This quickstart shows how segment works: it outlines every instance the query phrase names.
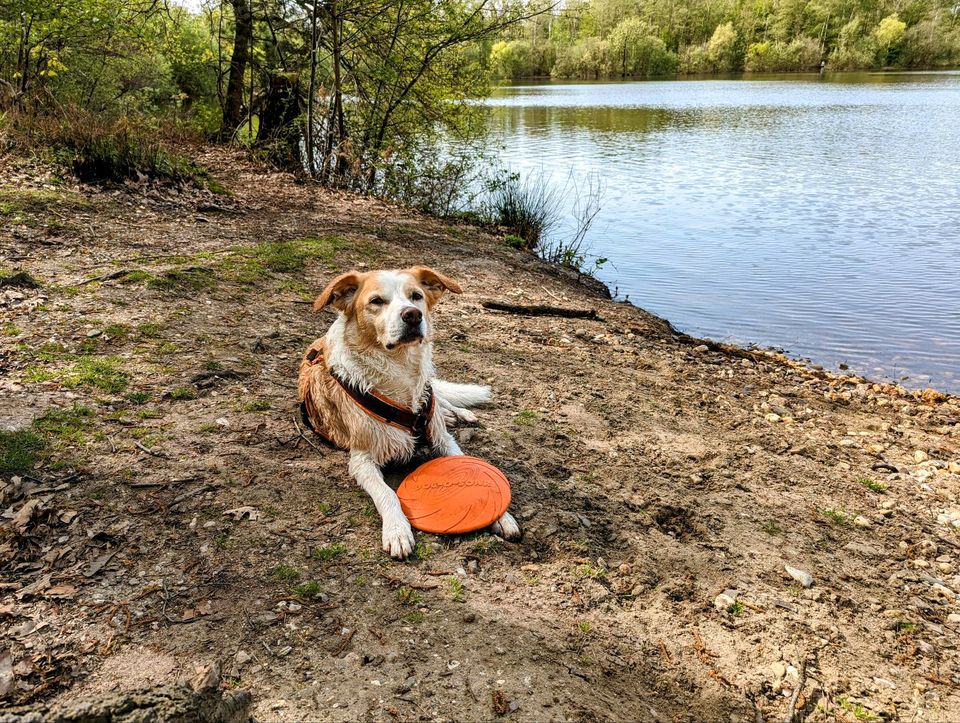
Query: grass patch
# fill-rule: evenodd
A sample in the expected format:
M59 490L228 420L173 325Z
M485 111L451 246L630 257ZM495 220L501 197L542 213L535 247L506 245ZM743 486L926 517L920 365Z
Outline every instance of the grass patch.
M887 488L887 484L865 477L857 480L858 484L862 485L869 490L878 493L884 493Z
M306 599L311 599L317 597L320 593L320 585L315 581L309 581L292 587L290 591L295 597Z
M193 400L197 398L197 391L191 387L180 387L172 390L169 394L170 398L175 401Z
M575 574L580 578L586 578L599 579L606 578L608 571L602 567L587 563L576 566L574 569Z
M168 270L158 275L149 275L147 282L148 287L161 291L171 292L176 291L191 291L198 292L212 288L215 284L215 274L213 270L205 267L194 266Z
M332 544L315 548L311 555L315 559L323 561L328 561L334 559L348 551L347 545L343 543L332 543Z
M735 618L741 616L745 610L745 607L743 603L739 601L736 601L728 607L727 611L730 616Z
M471 547L471 551L476 554L486 554L494 552L500 548L501 544L500 540L493 536L488 534L483 534L475 540L474 544Z
M522 410L513 419L514 424L521 426L529 426L534 424L538 417L537 413L532 410Z
M446 579L451 593L451 599L456 602L462 602L463 598L463 586L461 581L455 576L451 576Z
M60 444L80 443L84 442L84 432L93 421L95 416L93 410L83 405L76 404L66 409L57 408L48 410L44 415L34 421L34 428Z
M32 431L22 430L12 432L0 431L0 474L5 476L23 474L32 469L38 460L45 446L43 440Z
M24 378L27 382L37 382L56 381L68 388L95 388L110 393L120 393L128 387L130 375L122 369L120 359L113 357L94 357L82 356L75 359L72 365L65 369L51 369L32 364L25 369ZM42 349L36 356L42 360L48 356ZM65 355L68 359L71 355Z
M761 530L767 534L771 536L778 536L784 534L782 529L774 520L770 520L761 524Z
M823 516L832 523L839 526L849 526L852 521L851 517L841 511L831 508L822 511Z
M269 274L296 274L302 272L308 262L317 260L329 263L344 244L343 238L332 237L306 238L276 242L268 242L252 247L235 247L231 256L221 263L220 267L226 271L234 281L244 284L254 284Z
M401 605L408 606L418 606L422 601L422 596L415 590L406 586L401 586L396 592L396 599Z
M124 396L125 400L134 405L142 405L149 401L152 397L151 393L143 391L136 392L131 392Z
M847 712L853 715L856 720L861 721L873 721L878 720L878 716L859 703L851 701L845 696L840 696L837 700L838 706Z
M0 326L0 335L10 337L19 335L21 332L20 328L13 322L8 322Z
M578 624L578 629L581 634L587 635L591 632L592 628L592 624L588 621L580 621Z
M280 564L272 571L271 576L275 579L285 583L292 583L299 579L301 574L299 570L291 566L284 564Z
M259 412L268 411L271 407L271 401L264 399L259 399L246 403L243 407L243 411L248 412Z
M256 247L253 256L267 269L276 273L293 273L302 271L307 261L318 259L324 261L331 261L341 244L339 239L335 237L325 237L323 238L306 238L289 241L264 243Z
M141 338L159 338L162 330L159 324L151 322L146 322L137 326L136 331Z

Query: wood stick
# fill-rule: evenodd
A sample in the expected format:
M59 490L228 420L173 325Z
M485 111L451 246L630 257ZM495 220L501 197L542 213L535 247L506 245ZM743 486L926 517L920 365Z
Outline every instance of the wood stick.
M495 301L484 301L480 303L485 309L521 315L534 316L553 316L565 318L579 318L601 320L596 309L574 309L544 305L518 305Z

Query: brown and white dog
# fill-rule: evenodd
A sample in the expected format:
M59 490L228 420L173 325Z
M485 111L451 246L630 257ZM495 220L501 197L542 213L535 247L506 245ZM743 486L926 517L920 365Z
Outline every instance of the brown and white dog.
M395 492L386 483L380 468L389 462L408 462L425 439L433 455L462 455L462 451L446 427L447 422L477 420L466 408L490 400L490 387L446 382L434 378L431 311L446 291L462 293L458 283L427 267L414 267L409 269L368 272L351 271L333 279L312 305L317 312L331 304L340 313L324 337L312 343L301 363L298 388L303 410L312 428L338 447L350 450L349 472L372 499L382 519L382 543L384 551L403 560L414 550L415 538ZM520 537L519 525L508 511L490 529L508 540ZM400 418L420 420L424 432L418 440L415 422L406 428L387 419L392 406L407 408L399 411ZM375 411L387 409L380 418ZM365 408L363 399L373 402Z

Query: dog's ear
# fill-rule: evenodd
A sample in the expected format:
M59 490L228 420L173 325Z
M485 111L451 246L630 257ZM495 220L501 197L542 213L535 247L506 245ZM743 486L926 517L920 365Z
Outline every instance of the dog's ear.
M462 289L457 282L442 274L430 268L417 266L407 269L418 281L425 290L430 307L439 301L445 291L450 291L456 294L462 293Z
M351 271L334 278L315 300L313 306L314 312L318 312L331 304L341 312L347 312L353 297L362 282L362 273Z

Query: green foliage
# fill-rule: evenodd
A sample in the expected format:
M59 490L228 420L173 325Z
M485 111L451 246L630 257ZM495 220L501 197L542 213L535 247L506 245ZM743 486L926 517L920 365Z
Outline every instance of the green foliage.
M520 28L511 28L487 49L489 69L495 78L525 78L543 74L545 58L556 57L549 74L562 78L642 77L674 73L723 73L741 70L762 72L815 70L824 59L832 71L864 68L952 66L960 62L960 15L950 0L915 0L906 4L890 0L847 2L836 1L782 0L752 4L729 0L706 3L695 0L637 2L633 0L581 0L524 22Z

